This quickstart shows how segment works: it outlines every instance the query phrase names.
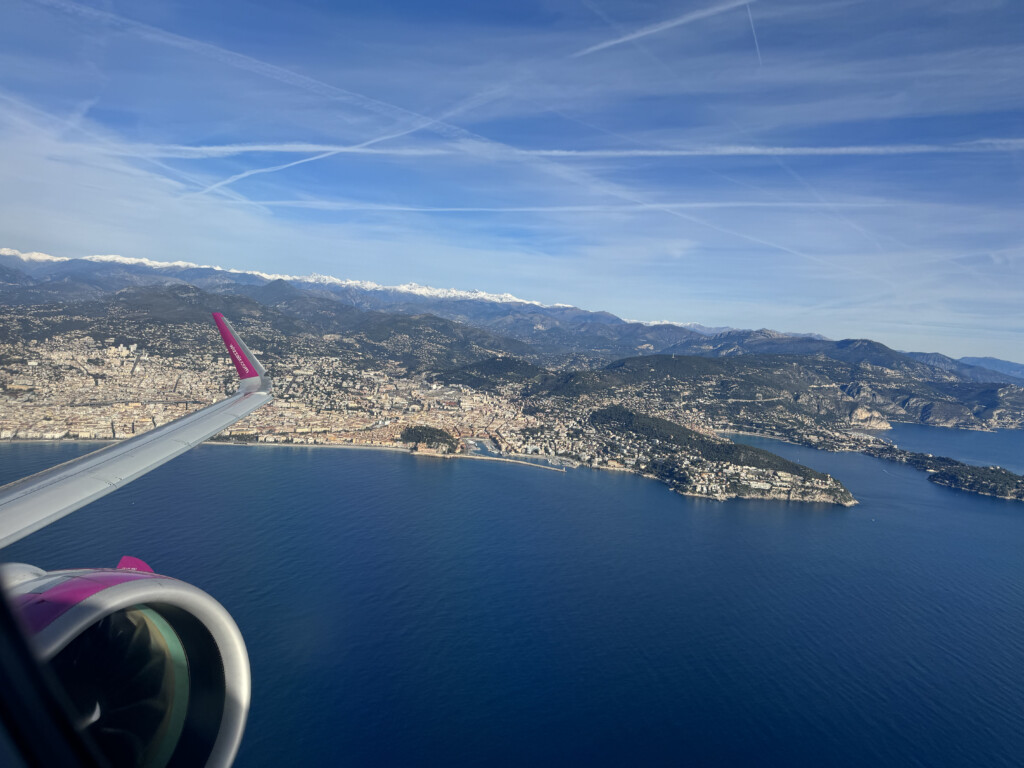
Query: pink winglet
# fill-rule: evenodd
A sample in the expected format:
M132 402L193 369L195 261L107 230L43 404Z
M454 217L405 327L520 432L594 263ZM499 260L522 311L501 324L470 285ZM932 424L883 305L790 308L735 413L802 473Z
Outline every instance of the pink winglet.
M235 336L221 313L212 313L212 314L231 358L235 366L240 380L260 376L255 366L246 355L239 340Z
M153 569L146 563L140 559L130 556L123 556L115 568L118 570L126 570L153 573Z

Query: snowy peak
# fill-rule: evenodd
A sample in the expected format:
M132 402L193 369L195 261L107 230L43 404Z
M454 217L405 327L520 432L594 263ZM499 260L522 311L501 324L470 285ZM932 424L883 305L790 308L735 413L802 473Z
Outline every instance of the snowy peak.
M121 265L143 266L156 269L177 268L200 268L200 265L194 263L182 261L166 262L161 262L143 258L136 258L124 257L117 255L92 255L83 257L82 260L93 262L123 264Z
M520 304L538 306L571 307L567 304L544 305L539 302L519 298L509 293L494 294L478 290L463 290L452 288L440 289L413 283L389 286L367 281L350 280L322 274L296 275L269 273L251 270L227 269L212 265L203 265L186 261L158 261L146 258L128 257L113 254L101 255L90 255L75 259L36 252L23 252L10 248L0 248L0 256L14 257L26 262L66 262L78 260L92 262L144 267L163 270L174 269L204 269L233 274L251 275L268 280L284 280L292 282L333 286L360 290L402 293L435 299L448 299Z
M291 281L342 287L368 291L384 291L411 294L428 298L469 300L524 304L538 306L548 306L535 301L521 299L509 293L495 294L477 290L440 289L413 283L389 286L367 281L349 280L315 273L307 276L298 276L276 275L272 277ZM549 306L566 307L571 305L557 304Z
M18 258L26 262L65 262L71 260L64 257L57 257L47 254L39 252L21 252L15 249L5 247L0 249L0 256L6 256Z

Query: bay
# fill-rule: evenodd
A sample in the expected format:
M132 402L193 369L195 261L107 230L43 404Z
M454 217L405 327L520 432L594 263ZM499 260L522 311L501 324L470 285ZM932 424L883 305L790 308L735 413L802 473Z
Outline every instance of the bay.
M991 432L943 428L917 424L893 423L891 430L874 433L906 450L950 457L970 464L983 466L996 465L1018 474L1024 474L1024 430L1000 430Z
M128 553L210 592L228 608L246 636L253 670L253 707L237 765L641 765L932 766L1019 765L1024 741L1024 505L939 488L918 471L857 454L829 454L771 441L748 441L836 475L862 502L853 508L757 501L714 502L680 497L658 483L622 473L581 470L558 473L519 465L356 450L204 446L4 551L4 557L45 567L109 566ZM0 483L68 459L94 445L0 443Z

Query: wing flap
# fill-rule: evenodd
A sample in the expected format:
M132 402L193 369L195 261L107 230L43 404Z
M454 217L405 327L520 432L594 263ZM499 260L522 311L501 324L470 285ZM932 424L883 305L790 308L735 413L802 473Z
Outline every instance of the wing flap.
M238 364L233 352L244 350L245 361L256 375L249 375L242 379L237 393L225 399L141 435L109 446L0 488L0 549L126 484L222 431L272 399L272 380L222 316L215 316L232 358ZM233 351L229 339L236 343Z

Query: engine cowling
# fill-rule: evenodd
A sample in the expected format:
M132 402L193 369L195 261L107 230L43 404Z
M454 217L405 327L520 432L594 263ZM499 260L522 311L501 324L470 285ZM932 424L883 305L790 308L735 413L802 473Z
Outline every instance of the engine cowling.
M125 557L116 569L84 569L47 572L26 564L6 564L2 570L2 581L13 611L20 620L37 658L53 670L72 706L77 729L86 734L111 765L168 768L180 766L230 766L239 748L249 707L251 688L249 662L242 635L226 610L210 595L184 582L153 573L143 561Z

